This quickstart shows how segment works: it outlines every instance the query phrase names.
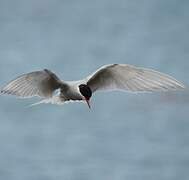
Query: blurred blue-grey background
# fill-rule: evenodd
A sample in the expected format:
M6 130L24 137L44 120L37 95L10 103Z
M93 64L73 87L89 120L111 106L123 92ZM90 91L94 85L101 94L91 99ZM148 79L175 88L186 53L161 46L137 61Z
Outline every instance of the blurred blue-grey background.
M114 92L112 93L96 93L92 100L92 110L88 111L87 105L78 103L62 106L42 105L30 108L27 107L37 99L22 100L9 97L0 97L0 179L5 180L118 180L157 180L161 179L166 180L189 180L189 93L137 94ZM76 80L84 77L92 72L102 65L113 63L126 63L155 69L173 76L188 85L189 53L189 1L185 0L16 0L0 0L0 85L2 86L8 81L23 73L41 69L48 68L57 73L60 78L67 80Z

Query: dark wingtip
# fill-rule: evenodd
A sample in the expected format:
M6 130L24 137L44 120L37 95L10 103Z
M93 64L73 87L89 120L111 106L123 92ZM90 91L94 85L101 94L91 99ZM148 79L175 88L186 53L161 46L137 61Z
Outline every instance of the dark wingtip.
M4 94L11 95L17 95L17 93L13 91L9 90L2 90L4 89L0 90L0 95L6 95Z
M5 93L3 89L0 89L0 95L4 94Z
M0 92L0 95L7 94L9 94L9 92L5 90L2 89Z

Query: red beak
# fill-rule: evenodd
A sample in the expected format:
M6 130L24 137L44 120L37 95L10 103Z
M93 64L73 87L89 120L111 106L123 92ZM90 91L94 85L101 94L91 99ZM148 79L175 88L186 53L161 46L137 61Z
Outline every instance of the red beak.
M86 99L85 100L89 108L90 110L91 108L89 99L84 98Z

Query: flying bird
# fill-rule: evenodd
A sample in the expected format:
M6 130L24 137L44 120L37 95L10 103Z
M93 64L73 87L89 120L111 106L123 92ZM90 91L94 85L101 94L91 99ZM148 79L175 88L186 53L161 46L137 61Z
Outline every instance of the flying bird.
M90 100L93 94L97 91L119 90L123 91L134 92L157 92L184 89L185 87L183 84L170 76L150 69L142 68L131 65L125 64L111 64L103 66L93 73L87 77L81 80L75 81L67 81L61 80L51 71L47 69L40 71L35 71L30 73L24 74L9 82L6 86L1 89L1 94L8 94L17 96L21 98L29 98L37 96L43 99L39 102L34 104L35 105L43 103L49 103L56 104L60 105L66 102L70 102L81 101L86 102L90 109Z

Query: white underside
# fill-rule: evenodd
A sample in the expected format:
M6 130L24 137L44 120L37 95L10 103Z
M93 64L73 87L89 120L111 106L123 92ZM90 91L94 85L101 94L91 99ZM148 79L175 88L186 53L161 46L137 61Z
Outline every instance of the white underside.
M44 99L40 101L30 105L30 107L42 104L50 104L57 105L61 105L73 102L82 102L84 101L74 100L64 101L58 96L53 96L52 98Z

